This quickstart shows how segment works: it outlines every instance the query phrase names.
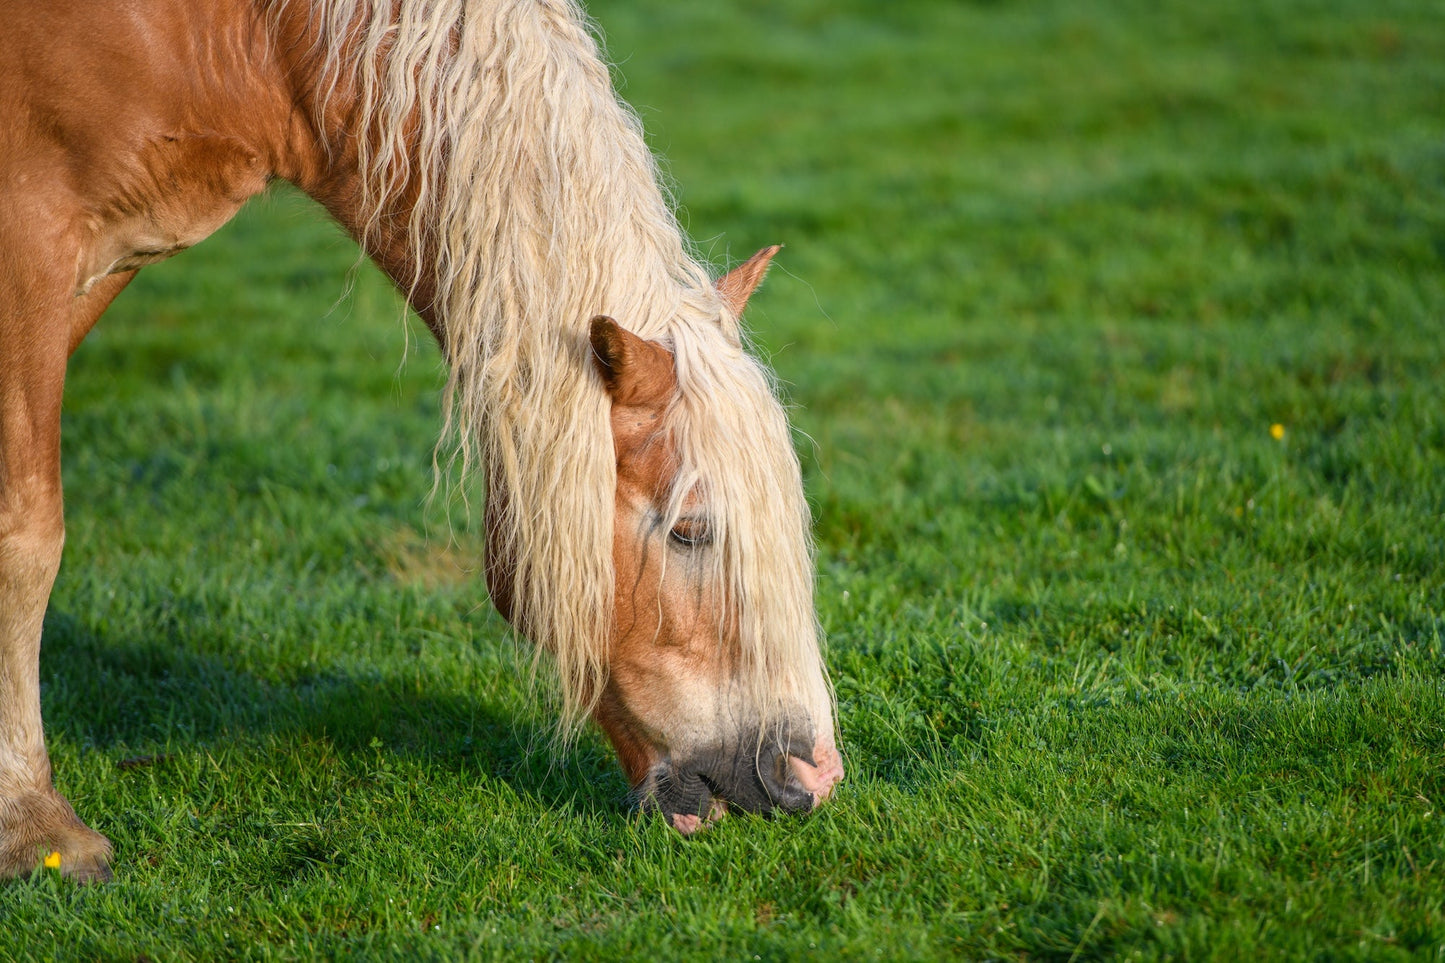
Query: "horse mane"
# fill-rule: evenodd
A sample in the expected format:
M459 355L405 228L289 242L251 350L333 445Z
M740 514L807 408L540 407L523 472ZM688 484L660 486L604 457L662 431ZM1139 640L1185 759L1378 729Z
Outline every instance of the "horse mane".
M575 0L309 0L324 46L326 91L347 85L359 98L356 136L362 173L363 244L401 198L415 198L406 225L410 251L419 253L413 287L430 286L448 368L441 447L468 473L505 490L500 517L492 517L494 543L514 561L513 621L555 662L566 729L587 716L606 681L614 592L613 534L616 469L606 392L589 359L588 324L599 313L675 351L679 391L666 420L682 464L671 502L673 521L694 485L710 507L716 578L739 622L739 676L763 718L776 717L786 693L806 692L821 673L808 515L788 425L769 372L743 349L740 329L680 230L635 114L618 99L589 20Z

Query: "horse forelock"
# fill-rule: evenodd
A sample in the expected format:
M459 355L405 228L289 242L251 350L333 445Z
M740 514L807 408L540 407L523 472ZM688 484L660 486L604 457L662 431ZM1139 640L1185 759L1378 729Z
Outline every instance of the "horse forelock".
M758 711L765 716L820 674L808 518L787 422L766 369L740 348L736 326L680 231L635 115L617 98L586 15L574 0L432 0L394 5L392 0L308 0L325 50L322 99L341 84L356 92L366 231L377 230L400 191L417 195L406 226L409 249L430 254L412 282L431 285L448 367L441 448L464 475L479 470L508 493L493 538L513 563L513 620L555 661L566 725L586 718L606 678L614 585L612 549L616 469L605 393L588 359L587 326L593 315L608 314L641 337L664 341L675 351L679 389L668 419L681 464L673 507L697 484L713 514L715 577L740 613L738 659ZM277 0L290 8L307 0Z
M814 615L811 525L790 429L770 372L716 325L678 326L672 342L680 387L668 424L682 466L672 492L670 526L695 485L707 514L714 550L709 554L712 581L723 588L727 610L736 615L741 678L752 687L752 703L765 721L788 725L787 710L823 678L819 646L820 631Z

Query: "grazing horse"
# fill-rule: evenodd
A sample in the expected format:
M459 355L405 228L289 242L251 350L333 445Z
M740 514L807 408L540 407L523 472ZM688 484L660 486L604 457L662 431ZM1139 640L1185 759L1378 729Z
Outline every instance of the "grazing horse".
M766 249L715 283L687 251L635 117L617 98L582 10L566 0L0 0L0 532L0 875L25 875L45 859L76 879L107 878L111 848L54 788L41 725L38 666L42 618L63 550L59 415L68 357L136 271L206 238L275 177L291 181L322 204L396 283L437 339L449 368L442 444L486 483L487 581L493 603L556 667L565 725L596 719L643 802L687 833L728 810L810 810L843 777L813 601L808 512L786 419L766 370L743 349L738 319L776 249Z

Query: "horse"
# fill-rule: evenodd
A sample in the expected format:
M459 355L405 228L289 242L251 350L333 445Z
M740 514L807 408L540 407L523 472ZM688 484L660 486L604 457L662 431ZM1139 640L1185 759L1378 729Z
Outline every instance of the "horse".
M676 221L635 114L616 96L595 29L575 0L41 0L0 0L0 384L0 877L28 875L42 862L79 881L109 879L112 848L55 789L42 728L38 667L42 621L64 544L60 459L60 409L68 358L136 271L203 240L278 178L315 198L396 284L437 341L447 367L438 458L485 490L485 580L492 603L556 670L559 724L568 733L592 718L610 741L639 802L687 835L730 811L807 812L830 795L843 773L813 591L811 525L789 427L769 370L745 348L740 316L777 250L768 247L716 281L694 255Z

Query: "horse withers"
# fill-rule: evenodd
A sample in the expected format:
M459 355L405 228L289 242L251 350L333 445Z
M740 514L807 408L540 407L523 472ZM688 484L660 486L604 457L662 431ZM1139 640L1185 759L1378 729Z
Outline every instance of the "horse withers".
M54 789L41 726L38 666L42 618L62 552L60 409L67 359L136 270L205 239L274 178L289 180L323 204L395 281L434 334L448 364L443 444L486 481L487 578L493 602L556 666L564 727L592 717L608 735L641 801L687 833L728 810L810 810L843 777L814 609L808 513L788 426L767 371L744 350L738 319L776 250L768 248L715 283L692 256L665 200L635 117L617 98L582 11L572 0L76 0L66 3L0 3L0 314L0 875L23 875L51 861L77 880L108 877L111 848Z

